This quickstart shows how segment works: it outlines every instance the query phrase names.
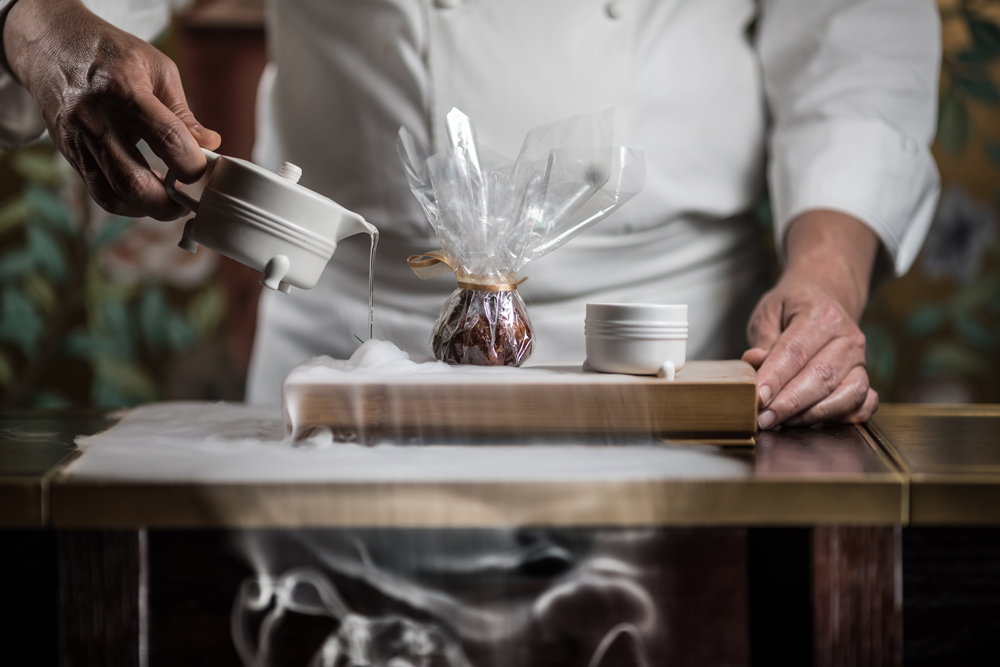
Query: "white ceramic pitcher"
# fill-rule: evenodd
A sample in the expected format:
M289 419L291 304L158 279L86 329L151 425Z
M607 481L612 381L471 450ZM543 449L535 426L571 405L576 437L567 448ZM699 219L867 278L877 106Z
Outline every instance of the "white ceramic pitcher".
M199 201L176 189L176 176L169 171L165 179L166 190L171 199L198 215L187 222L179 247L194 253L199 244L263 272L262 285L288 293L292 286L308 290L316 284L341 239L358 233L377 234L376 228L357 214L346 209L335 202L298 184L302 170L291 163L285 162L276 174L245 160L224 156L202 149L212 168L210 178Z

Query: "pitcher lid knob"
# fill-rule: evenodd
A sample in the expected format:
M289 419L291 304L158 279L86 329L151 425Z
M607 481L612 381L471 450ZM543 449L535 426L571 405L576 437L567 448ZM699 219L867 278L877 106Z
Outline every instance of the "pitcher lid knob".
M289 162L284 162L278 170L277 174L281 177L289 180L296 184L302 176L302 169L294 164Z

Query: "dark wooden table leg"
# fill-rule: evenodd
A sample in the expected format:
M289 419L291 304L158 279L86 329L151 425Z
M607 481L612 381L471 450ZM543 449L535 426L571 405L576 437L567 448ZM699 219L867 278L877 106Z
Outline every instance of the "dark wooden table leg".
M813 530L803 527L761 527L747 529L747 546L750 646L750 664L754 667L772 667L776 665L795 665L799 667L808 667L812 664L814 651L813 632L811 540Z
M1000 633L1000 528L992 526L980 527L910 527L903 530L905 643L904 654L906 667L932 667L938 665L976 665L997 663L996 643Z
M145 639L145 531L65 531L57 534L57 550L59 593L59 653L61 667L145 667L148 662L144 651Z
M0 599L0 664L9 665L29 664L33 667L54 667L57 663L56 642L56 565L54 532L43 530L1 530L0 535L0 572L4 573Z
M896 666L902 663L902 578L901 529L897 527L833 527L816 527L813 532L813 579L815 626L815 666L820 667L837 667Z

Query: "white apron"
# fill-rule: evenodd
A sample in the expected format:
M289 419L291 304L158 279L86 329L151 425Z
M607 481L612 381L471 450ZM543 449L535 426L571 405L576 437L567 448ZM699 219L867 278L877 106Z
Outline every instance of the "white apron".
M770 134L778 239L790 220L808 208L835 208L853 214L876 229L898 267L908 264L930 218L936 184L933 163L924 147L933 128L933 107L899 103L895 87L875 86L855 94L856 62L891 74L899 61L915 72L918 43L936 28L932 3L906 1L911 10L881 14L859 1L765 1L756 39L748 31L759 5L752 0L284 0L269 4L270 64L260 87L255 161L274 171L285 159L303 167L303 184L362 214L383 234L376 266L376 336L394 341L416 357L428 357L431 327L455 280L449 276L422 282L404 264L408 255L439 247L406 182L394 144L399 126L441 148L445 113L455 105L474 119L481 144L513 158L528 129L563 117L615 107L615 143L644 151L647 163L646 190L608 219L520 273L535 276L522 287L537 338L533 360L582 359L584 305L594 301L641 301L689 304L691 358L738 356L745 344L745 319L764 287L764 233L747 214L763 192L768 99L780 114ZM262 295L257 338L248 381L249 402L278 403L282 379L293 366L319 353L346 358L367 334L367 238L344 241L314 290ZM862 61L853 60L855 25L883 25L879 46ZM928 48L919 72L934 81L933 48ZM894 113L904 131L885 122ZM851 48L817 48L817 44L843 44ZM881 188L882 183L907 183L907 187Z
M476 121L482 143L512 157L529 128L567 116L616 107L616 143L646 152L647 187L618 213L522 273L537 276L523 286L538 338L534 360L582 358L584 304L588 301L653 301L689 303L691 357L736 356L742 348L745 318L762 286L762 233L745 215L762 192L765 145L769 158L768 175L778 248L789 223L806 210L822 208L847 212L875 231L896 275L905 272L917 255L934 211L939 182L929 146L935 127L940 51L940 20L933 0L282 0L269 3L270 65L259 88L257 162L275 171L285 159L304 167L303 184L360 213L380 228L383 238L378 264L376 335L395 341L416 356L427 356L431 324L453 285L445 276L423 284L404 267L405 256L438 246L408 187L394 147L399 126L440 146L444 114L456 105ZM250 369L248 399L276 404L288 369L315 354L349 355L366 330L367 240L353 239L338 250L320 284L311 291L262 295L257 343ZM31 99L8 73L0 70L0 146L9 147L36 140L45 128ZM153 35L169 15L167 0L85 0L96 12L144 38Z

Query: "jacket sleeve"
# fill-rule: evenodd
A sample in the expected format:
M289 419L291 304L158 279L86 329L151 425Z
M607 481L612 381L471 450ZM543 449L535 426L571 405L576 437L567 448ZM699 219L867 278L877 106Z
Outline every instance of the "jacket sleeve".
M28 145L41 139L45 132L45 126L41 116L30 95L4 67L0 66L0 148L7 149ZM161 32L169 22L170 8L168 0L84 0L85 4L96 14L118 27L143 39L151 39ZM0 27L7 12L16 0L0 0ZM0 50L3 50L2 35L0 31Z
M938 173L929 149L935 130L940 49L940 23L934 0L762 0L757 33L757 45L771 117L769 180L779 256L787 228L796 217L809 210L833 208L853 216L869 226L880 239L897 275L904 274L917 256L932 219L940 188Z

